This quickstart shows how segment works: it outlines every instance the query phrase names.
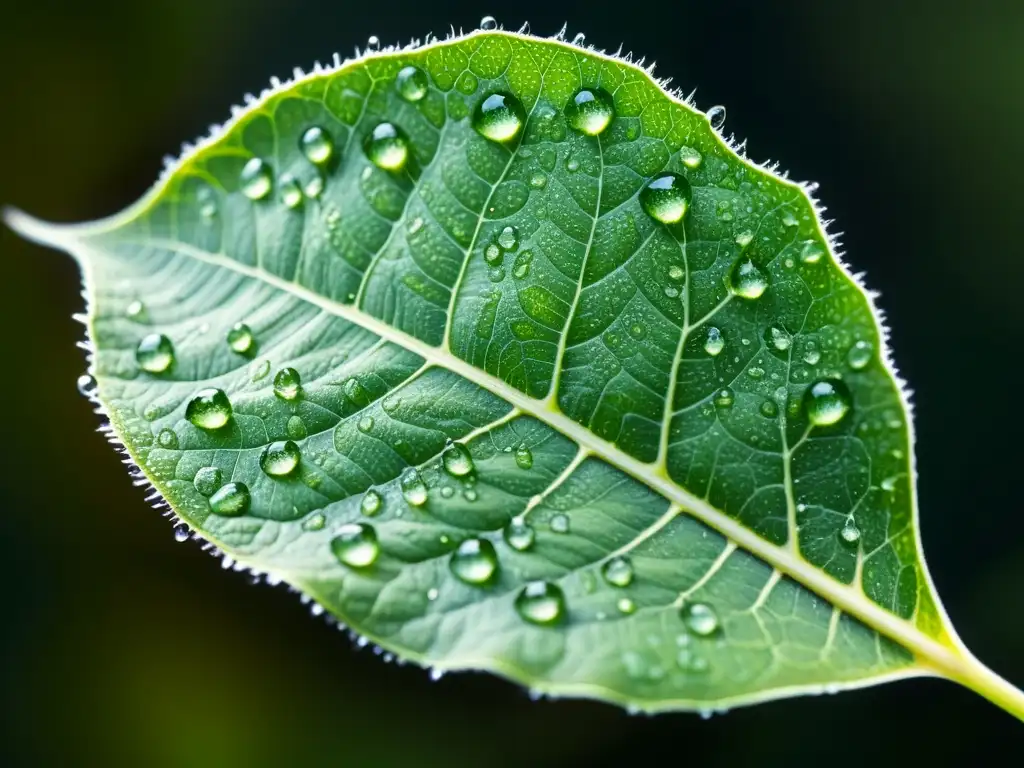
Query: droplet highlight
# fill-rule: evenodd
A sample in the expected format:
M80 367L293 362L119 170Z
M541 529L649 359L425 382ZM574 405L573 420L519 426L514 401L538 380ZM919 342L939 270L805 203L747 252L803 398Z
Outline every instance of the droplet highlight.
M729 275L729 287L733 294L745 299L752 300L760 298L768 288L769 282L767 275L749 258L741 258L733 267Z
M532 547L535 540L535 532L534 528L524 521L517 519L513 519L503 530L503 537L510 547L518 551L525 551Z
M320 166L327 164L332 158L334 150L334 141L329 133L319 126L312 126L303 133L300 142L300 148L307 159L315 165Z
M417 469L413 467L409 467L402 473L399 483L403 497L407 503L414 507L418 507L424 505L428 499L428 489Z
M424 71L415 66L409 65L400 70L396 78L396 87L399 94L404 100L414 103L420 101L426 96L429 86L428 77Z
M243 323L236 323L229 331L227 335L227 342L230 348L236 353L243 354L250 352L253 349L254 337L249 326Z
M719 631L720 623L717 615L711 606L700 602L684 604L679 614L688 630L699 637L708 637Z
M473 472L474 464L471 456L466 446L460 443L452 443L442 452L442 461L445 471L450 475L454 477L463 477Z
M605 563L602 567L601 572L604 579L607 583L613 586L622 588L628 586L632 583L634 575L634 569L629 559L625 557L615 557Z

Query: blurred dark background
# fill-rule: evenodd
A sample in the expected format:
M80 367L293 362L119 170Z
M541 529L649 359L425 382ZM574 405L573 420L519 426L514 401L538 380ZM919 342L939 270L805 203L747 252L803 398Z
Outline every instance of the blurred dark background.
M598 4L555 1L509 4L400 2L356 3L271 0L95 0L90 3L33 1L6 8L0 23L0 204L13 204L52 220L83 220L113 213L134 200L157 178L162 158L228 116L230 106L279 76L380 35L385 44L474 25L488 12L512 29L529 19L536 34L554 34L564 21L601 48L635 50L696 97L699 106L728 105L727 130L748 138L751 157L779 159L796 179L815 179L852 262L883 295L897 361L915 391L923 539L938 590L963 638L982 660L1019 685L1024 684L1024 515L1020 480L1024 415L1013 349L1023 332L1024 4L976 2L679 2L610 13ZM249 766L323 765L564 766L667 762L711 766L895 762L902 753L932 766L982 764L1022 741L1024 726L975 695L941 680L908 681L823 699L803 698L743 709L705 721L694 715L630 716L612 707L586 702L530 702L523 689L482 675L454 675L433 683L418 669L387 664L316 619L286 590L252 586L192 545L174 544L170 526L149 508L96 428L100 421L74 387L85 357L74 345L84 334L70 313L83 310L77 269L69 258L25 244L4 229L0 232L3 430L0 514L2 765Z

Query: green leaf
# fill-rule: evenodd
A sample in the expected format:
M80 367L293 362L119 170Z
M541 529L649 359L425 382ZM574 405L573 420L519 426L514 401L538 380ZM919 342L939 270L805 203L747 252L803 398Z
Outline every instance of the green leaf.
M251 570L293 585L364 637L401 657L436 669L488 669L550 695L590 696L645 710L712 709L917 675L942 675L970 686L1021 717L1024 696L973 659L953 633L925 570L917 527L910 417L872 301L838 260L806 189L750 162L698 110L632 63L555 40L489 30L412 49L378 52L274 87L176 162L146 198L114 219L62 228L9 212L8 223L27 237L72 252L85 274L94 396L110 419L112 433L188 530Z

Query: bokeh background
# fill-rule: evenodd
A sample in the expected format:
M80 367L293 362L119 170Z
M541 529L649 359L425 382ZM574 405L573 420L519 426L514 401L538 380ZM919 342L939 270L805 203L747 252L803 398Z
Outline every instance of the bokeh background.
M94 0L88 3L35 0L5 8L0 27L0 201L55 220L83 220L115 212L138 197L157 178L162 158L228 115L229 106L268 81L379 35L387 43L474 25L488 12L512 29L528 18L537 34L553 34L565 20L601 48L635 50L696 95L699 106L728 105L727 130L748 138L751 157L779 159L797 179L815 179L852 263L882 295L897 361L915 391L923 539L938 589L965 641L981 658L1018 685L1024 684L1024 496L1020 489L1024 412L1016 346L1023 332L1024 4L973 2L677 2L661 5L629 4L621 14L584 2L458 3L279 0ZM670 762L712 766L895 762L901 754L932 766L982 764L1022 741L1024 726L974 695L940 680L909 681L824 699L804 698L739 710L704 721L695 715L635 716L591 702L531 702L519 687L481 675L453 675L433 683L422 670L388 664L315 618L284 588L253 587L193 545L175 544L168 524L147 505L96 428L100 421L74 387L85 363L72 313L82 309L77 269L69 258L25 244L4 229L0 234L0 391L2 438L0 482L0 710L0 764L143 766L565 766Z

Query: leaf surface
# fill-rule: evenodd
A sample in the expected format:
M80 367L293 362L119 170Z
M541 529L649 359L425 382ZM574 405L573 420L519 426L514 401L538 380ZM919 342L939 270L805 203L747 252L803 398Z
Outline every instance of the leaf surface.
M955 638L930 586L917 531L910 420L871 302L837 259L806 189L746 160L697 110L632 64L562 42L500 32L480 32L442 43L375 54L276 86L178 161L145 199L113 219L77 227L50 227L13 214L8 221L30 237L71 251L85 272L95 394L131 457L184 524L248 568L293 585L363 636L400 656L436 669L489 669L549 694L592 696L647 710L721 707L920 674L942 674L1009 700L1018 694L974 661Z

